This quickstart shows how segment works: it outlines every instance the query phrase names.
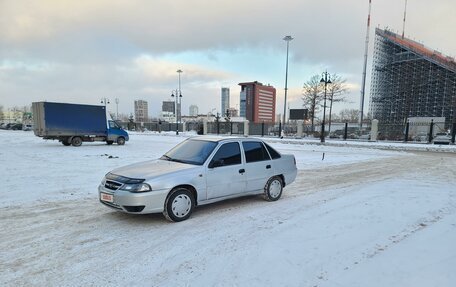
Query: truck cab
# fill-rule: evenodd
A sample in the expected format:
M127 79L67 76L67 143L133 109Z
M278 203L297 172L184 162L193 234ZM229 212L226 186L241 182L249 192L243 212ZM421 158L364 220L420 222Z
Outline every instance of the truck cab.
M108 120L108 128L107 133L108 133L106 141L109 146L115 142L119 145L121 145L125 144L125 142L129 140L129 136L127 132L123 129L113 120Z

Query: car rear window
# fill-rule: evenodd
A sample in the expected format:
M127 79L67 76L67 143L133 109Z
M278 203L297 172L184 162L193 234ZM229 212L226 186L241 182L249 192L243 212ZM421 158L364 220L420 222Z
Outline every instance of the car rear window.
M274 149L272 147L265 143L263 143L266 147L272 159L276 159L281 157L279 153Z

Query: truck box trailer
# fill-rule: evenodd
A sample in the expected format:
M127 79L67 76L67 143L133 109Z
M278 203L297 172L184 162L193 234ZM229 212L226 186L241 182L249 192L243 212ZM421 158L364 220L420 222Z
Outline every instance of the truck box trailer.
M32 107L34 126L34 134L45 139L59 140L63 145L67 146L71 145L76 146L80 146L83 142L104 141L108 144L112 144L115 142L120 145L125 144L129 139L128 133L112 120L107 120L105 106L75 104L48 102L33 102Z

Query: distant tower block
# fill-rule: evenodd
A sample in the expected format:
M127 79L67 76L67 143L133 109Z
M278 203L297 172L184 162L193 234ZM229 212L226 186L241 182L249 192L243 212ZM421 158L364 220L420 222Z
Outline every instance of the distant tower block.
M230 106L230 89L226 87L222 87L221 90L221 112L222 116L226 116L226 113Z

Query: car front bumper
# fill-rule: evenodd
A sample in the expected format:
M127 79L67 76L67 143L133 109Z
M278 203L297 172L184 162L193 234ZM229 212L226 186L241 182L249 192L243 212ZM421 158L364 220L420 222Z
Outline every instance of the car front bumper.
M158 213L163 212L166 198L170 190L166 189L150 191L150 192L133 193L128 191L120 190L115 190L115 191L108 189L101 185L100 184L98 188L99 198L100 202L107 206L116 210L128 213L139 214ZM111 202L102 200L102 193L112 195L113 201Z

